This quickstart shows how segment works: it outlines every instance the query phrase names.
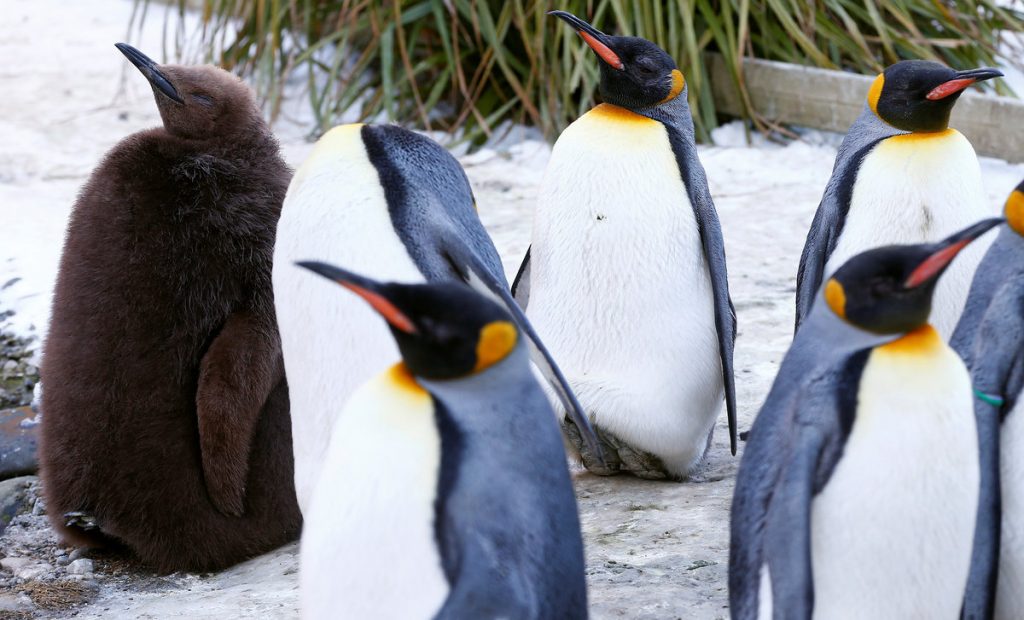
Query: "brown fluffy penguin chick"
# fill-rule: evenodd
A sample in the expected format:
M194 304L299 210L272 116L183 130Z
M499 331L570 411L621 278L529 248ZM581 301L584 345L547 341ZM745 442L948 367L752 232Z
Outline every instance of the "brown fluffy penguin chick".
M86 546L124 545L159 571L220 569L295 539L302 524L294 493L289 405L272 299L271 264L276 228L290 173L249 89L233 75L212 66L159 66L129 45L117 46L151 81L164 126L130 135L111 150L83 188L73 209L61 261L42 365L45 380L40 460L49 515L54 527L68 542Z

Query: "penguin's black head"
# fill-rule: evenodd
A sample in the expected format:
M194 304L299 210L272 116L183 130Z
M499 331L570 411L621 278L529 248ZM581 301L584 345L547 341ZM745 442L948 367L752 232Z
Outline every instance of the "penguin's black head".
M999 70L988 68L956 71L936 62L920 60L908 60L893 64L877 77L869 90L868 103L876 115L888 124L902 130L914 132L936 132L947 129L951 111L960 94L971 84L1003 75Z
M1020 235L1024 236L1024 181L1022 181L1011 193L1006 202L1004 208L1004 215L1010 228Z
M324 263L308 261L298 264L344 286L361 297L387 321L407 367L413 375L427 379L441 380L463 377L483 371L505 358L516 346L520 333L511 318L503 308L465 285L454 283L408 285L393 283L380 283Z
M569 23L600 58L600 94L605 102L632 110L647 108L671 101L685 91L685 79L670 55L654 43L638 37L623 37L606 35L584 21L565 11L551 11L548 15L554 15Z
M825 285L825 299L831 310L849 323L864 330L880 334L906 333L926 324L930 313L932 298L938 279L958 253L976 238L1003 221L1000 217L984 220L934 244L887 246L866 251L848 260Z
M251 91L240 79L228 72L213 66L160 65L135 48L122 42L115 45L150 82L166 130L169 134L188 139L218 138L233 134L243 135L253 130L254 124L263 125L261 114Z

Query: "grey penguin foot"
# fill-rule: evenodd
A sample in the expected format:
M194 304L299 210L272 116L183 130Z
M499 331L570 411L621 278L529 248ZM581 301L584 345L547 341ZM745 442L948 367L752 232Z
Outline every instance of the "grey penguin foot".
M85 531L94 531L99 529L95 517L84 512L80 511L65 512L63 516L65 520L65 526L69 528L73 528Z
M604 454L606 466L602 466L600 462L588 448L582 438L578 429L572 420L565 418L562 423L564 433L569 442L579 454L587 470L597 475L608 476L624 473L628 473L643 479L654 480L665 480L678 478L666 470L661 459L653 454L632 447L611 433L595 425L594 428Z

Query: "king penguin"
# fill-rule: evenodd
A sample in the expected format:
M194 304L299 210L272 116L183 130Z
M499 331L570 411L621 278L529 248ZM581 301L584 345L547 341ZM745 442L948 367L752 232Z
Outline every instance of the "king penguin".
M850 128L839 149L833 171L806 238L797 276L796 329L800 327L827 277L852 256L877 245L931 243L971 223L995 214L986 202L978 159L972 146L962 134L948 126L950 113L961 93L972 84L1003 75L998 70L985 68L957 72L939 63L909 59L890 66L872 82L863 111ZM981 242L965 252L938 285L931 320L944 338L949 338L964 307L971 280L986 247Z
M403 359L355 390L335 424L321 473L307 509L300 554L300 599L304 619L360 618L587 618L587 609L582 542L575 499L559 431L550 403L531 372L526 346L508 309L454 281L419 285L385 284L319 262L302 265L351 290L385 319Z
M965 603L965 618L991 618L993 609L998 620L1024 619L1024 427L1024 293L1024 182L1009 195L1004 211L1007 222L979 265L964 312L950 343L962 357L970 370L975 394L974 403L981 458L981 497L970 583Z
M350 124L334 128L321 138L293 178L284 203L275 250L273 280L286 369L290 381L297 495L304 511L324 457L334 420L355 389L396 356L395 344L373 313L358 301L337 295L330 284L293 264L312 255L336 264L344 264L377 279L410 283L453 281L464 282L502 301L534 346L534 359L577 422L583 424L585 438L598 451L597 440L566 381L509 292L500 257L477 214L471 187L458 161L433 140L399 127Z
M288 399L270 282L275 229L290 174L250 89L235 76L212 66L159 65L128 44L116 45L150 82L164 125L128 136L109 152L84 186L72 211L55 289L51 325L43 352L42 373L46 378L39 455L45 496L53 528L69 542L91 546L126 546L159 571L217 570L297 538L301 521L294 494Z
M775 617L816 618L953 618L959 614L967 580L979 493L978 453L970 381L965 365L927 321L937 281L959 252L1002 220L989 218L936 243L876 248L851 258L835 272L781 364L780 371L751 430L738 473L732 506L729 581L731 615L738 620Z
M570 23L600 59L600 92L603 102L574 122L558 137L546 170L533 224L532 241L512 290L562 366L603 441L607 468L594 463L585 450L580 450L584 464L595 473L629 472L644 478L685 478L704 458L724 398L728 418L732 453L736 448L733 352L737 324L729 295L723 236L702 165L697 156L685 79L670 56L655 44L642 38L609 36L569 13L554 10L552 14Z

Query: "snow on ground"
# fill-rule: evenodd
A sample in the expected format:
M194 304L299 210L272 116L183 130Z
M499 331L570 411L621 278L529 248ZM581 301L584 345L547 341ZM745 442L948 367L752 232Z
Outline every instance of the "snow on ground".
M129 133L160 122L146 82L112 46L126 37L130 0L93 0L85 4L46 0L5 0L0 25L0 243L0 310L15 309L10 327L20 333L41 336L45 331L50 296L68 214L77 191L104 152ZM738 460L728 455L726 427L721 420L706 468L688 484L654 483L627 478L603 479L584 474L576 480L587 547L591 605L595 618L726 618L728 510ZM718 146L700 149L722 221L739 324L736 358L741 430L748 428L768 389L790 339L796 266L804 236L831 170L838 136L807 131L804 141L781 146L756 138L750 148L741 125L735 122L714 132ZM220 574L200 576L176 575L154 581L153 576L130 578L97 573L99 593L92 603L76 612L80 618L106 617L292 617L296 616L295 545ZM550 149L534 138L516 143L514 134L502 147L461 157L477 194L481 217L494 237L509 276L514 274L529 241L532 209ZM1024 166L986 159L981 163L993 213L1024 174ZM311 127L299 120L276 125L287 161L297 166L312 146L303 139ZM159 60L162 46L158 19L143 33L126 39ZM0 542L2 548L30 554L33 547ZM53 546L43 530L35 532L38 545ZM25 528L42 527L39 519L25 521Z

